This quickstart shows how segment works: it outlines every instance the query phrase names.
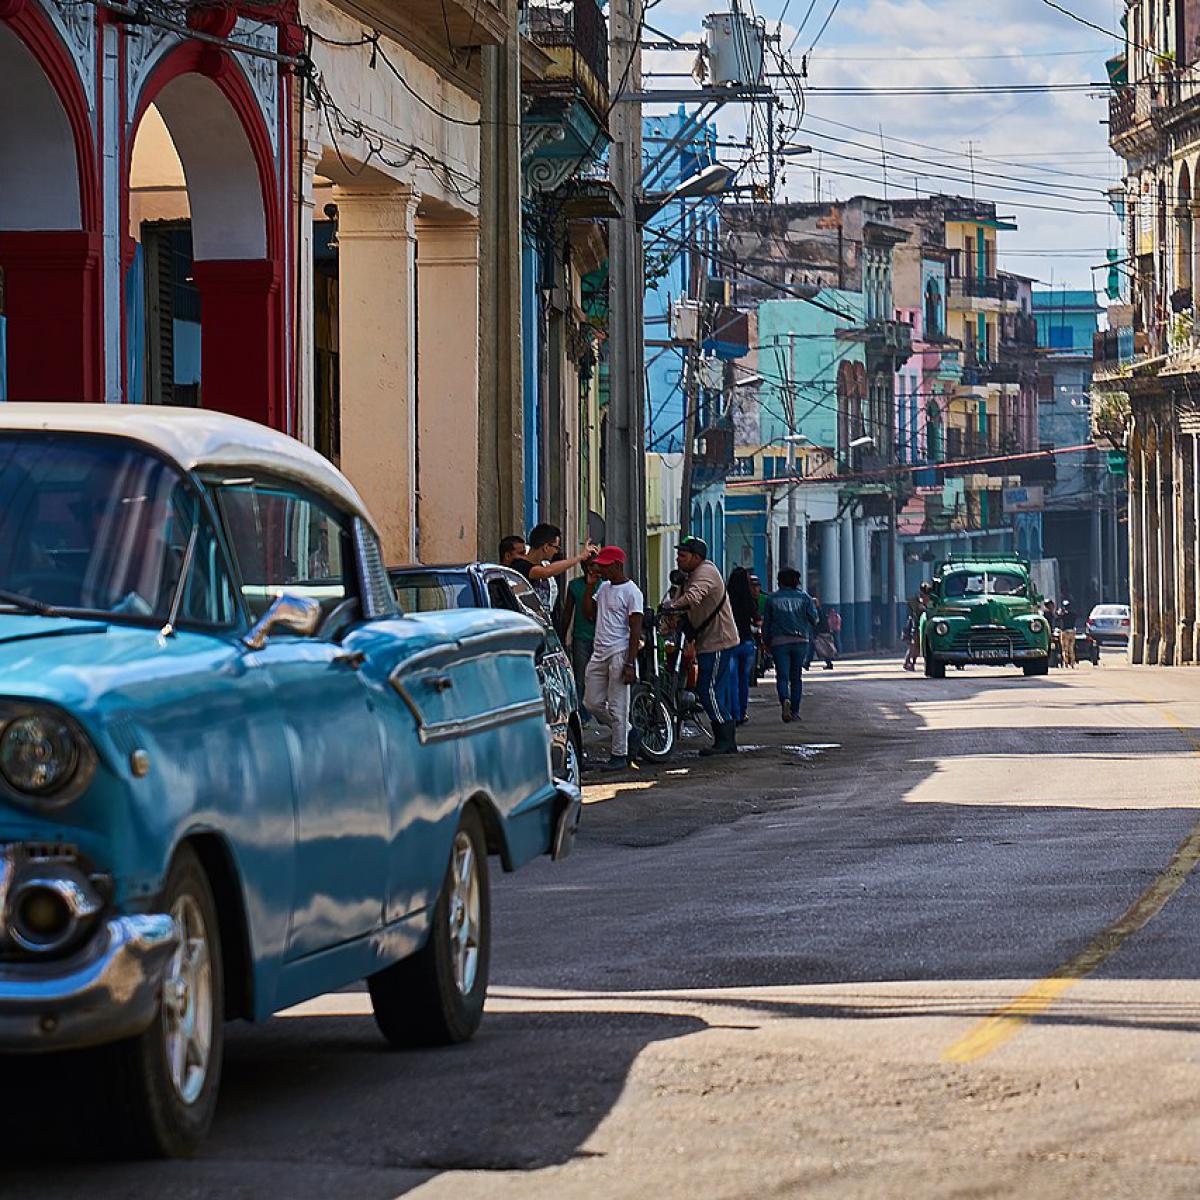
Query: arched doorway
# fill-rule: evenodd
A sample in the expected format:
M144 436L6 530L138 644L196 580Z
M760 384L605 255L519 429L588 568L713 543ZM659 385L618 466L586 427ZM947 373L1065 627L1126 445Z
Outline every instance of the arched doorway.
M286 422L285 310L282 285L283 233L271 143L258 105L242 72L229 56L194 43L182 45L165 57L148 79L132 121L128 165L128 228L124 259L126 271L126 392L132 401L193 404L241 416L282 429Z
M71 59L50 26L31 4L0 24L0 264L4 277L5 306L4 335L6 351L2 395L19 400L99 400L102 394L102 340L100 334L100 218L93 135L86 99Z

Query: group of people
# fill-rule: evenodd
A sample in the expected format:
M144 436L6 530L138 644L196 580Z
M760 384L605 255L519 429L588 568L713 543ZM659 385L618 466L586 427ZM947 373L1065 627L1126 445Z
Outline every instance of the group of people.
M778 591L764 595L759 578L743 568L735 568L726 580L709 557L705 541L690 536L679 544L676 555L678 581L660 607L664 618L686 621L688 653L695 656L697 696L711 722L715 741L701 755L737 753L736 730L749 719L749 694L761 671L773 660L782 720L789 723L800 715L803 672L818 658L832 671L841 617L803 589L799 573L787 567L778 573ZM569 649L585 720L594 719L611 730L610 756L600 769L623 770L638 753L637 735L629 726L630 687L636 682L645 606L643 594L626 573L626 555L621 548L587 543L573 556L563 554L561 529L541 524L525 539L516 534L500 542L500 562L522 574L531 584ZM580 572L562 586L563 578L578 568Z

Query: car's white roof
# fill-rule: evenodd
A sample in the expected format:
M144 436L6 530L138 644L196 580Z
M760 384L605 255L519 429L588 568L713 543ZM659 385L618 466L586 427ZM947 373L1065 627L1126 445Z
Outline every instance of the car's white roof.
M162 406L112 404L0 402L0 431L41 431L130 437L153 448L185 470L262 471L296 481L375 525L361 498L346 478L323 456L289 436L243 418L202 409Z

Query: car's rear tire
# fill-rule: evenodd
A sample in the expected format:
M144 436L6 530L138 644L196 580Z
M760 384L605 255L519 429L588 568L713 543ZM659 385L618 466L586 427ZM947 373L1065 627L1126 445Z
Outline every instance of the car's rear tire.
M564 748L563 777L565 781L578 788L583 787L583 753L581 737L579 732L572 723L568 733L568 737Z
M631 725L639 735L639 757L652 762L663 762L669 759L675 747L677 738L676 723L667 705L653 688L646 684L638 684L633 687L630 701L629 718Z
M1022 665L1023 672L1025 676L1044 676L1048 674L1049 668L1049 659L1048 656L1024 662Z
M473 807L465 809L456 831L441 891L434 907L428 939L422 949L367 979L376 1022L384 1037L395 1046L409 1047L457 1044L471 1039L481 1023L488 985L491 923L486 841L481 818Z
M164 974L162 999L153 1023L141 1036L100 1049L98 1066L106 1077L105 1106L116 1145L136 1155L151 1157L184 1157L193 1154L209 1130L215 1110L220 1077L224 1027L224 986L218 917L209 881L195 853L186 845L178 850L167 877L161 905L174 917L182 938Z
M944 679L946 672L946 663L931 652L927 645L924 654L924 670L926 677L934 679Z

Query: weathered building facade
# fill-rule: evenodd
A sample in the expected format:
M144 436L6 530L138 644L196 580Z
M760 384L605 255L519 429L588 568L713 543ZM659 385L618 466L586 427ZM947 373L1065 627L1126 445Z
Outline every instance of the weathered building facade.
M1200 343L1196 323L1196 297L1200 292L1196 188L1200 154L1200 3L1182 0L1173 7L1150 0L1126 0L1126 53L1109 66L1114 83L1109 110L1109 143L1125 164L1124 211L1133 306L1124 318L1132 332L1130 357L1121 353L1121 321L1106 335L1097 338L1092 391L1092 427L1102 445L1128 451L1130 655L1134 663L1180 664L1198 661L1197 598L1200 593L1200 493Z

